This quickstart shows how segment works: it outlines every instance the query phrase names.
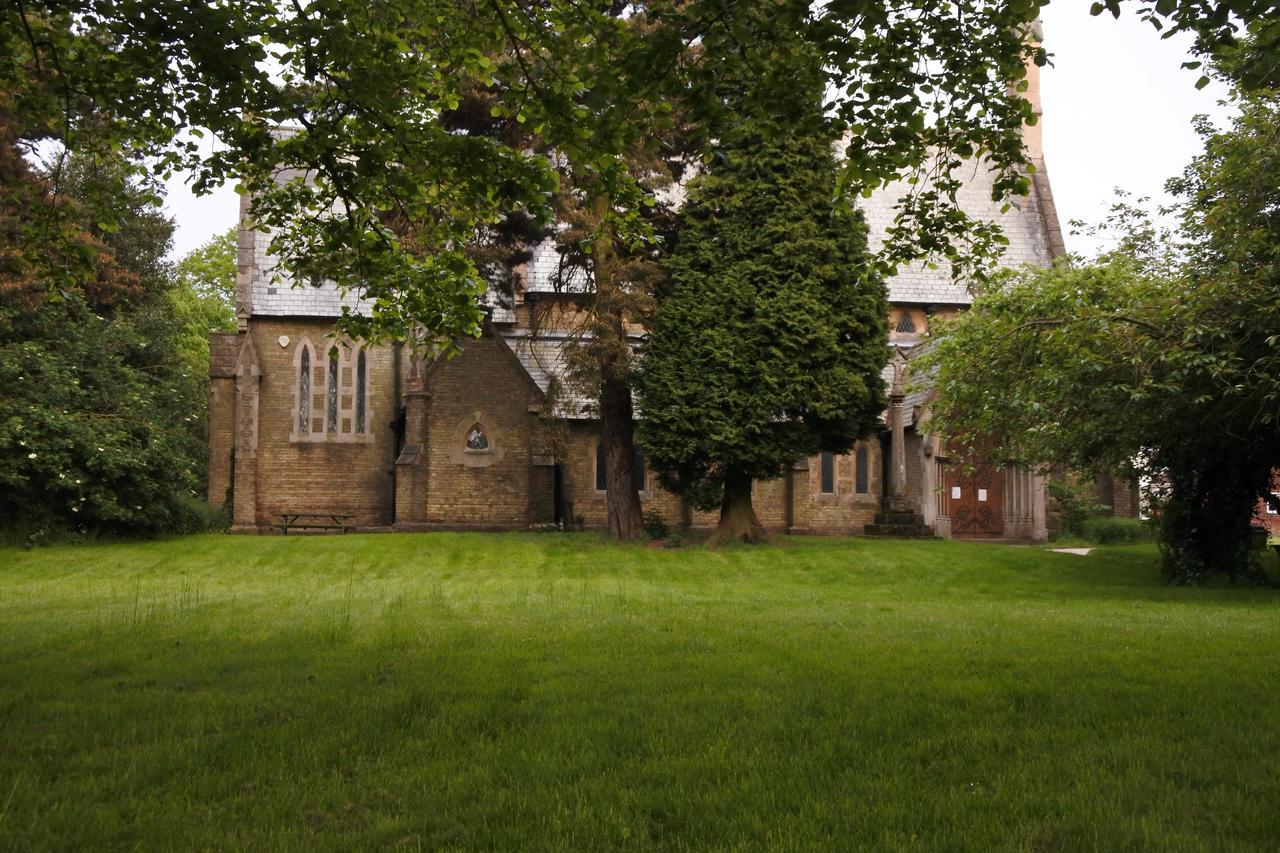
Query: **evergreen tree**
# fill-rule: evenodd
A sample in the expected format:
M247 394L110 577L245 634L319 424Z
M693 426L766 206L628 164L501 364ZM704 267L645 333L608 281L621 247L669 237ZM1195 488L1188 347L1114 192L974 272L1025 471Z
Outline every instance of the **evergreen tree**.
M722 507L715 541L758 541L764 534L751 505L751 481L780 477L795 460L822 451L844 451L872 430L887 401L880 373L887 360L887 303L884 283L872 273L863 218L836 203L835 127L823 116L821 78L815 67L800 67L779 50L768 73L750 77L744 89L729 98L737 117L713 150L708 170L692 180L669 265L670 289L660 302L638 380L641 444L664 486L687 497L699 508ZM795 81L789 97L781 94L775 82L784 75Z

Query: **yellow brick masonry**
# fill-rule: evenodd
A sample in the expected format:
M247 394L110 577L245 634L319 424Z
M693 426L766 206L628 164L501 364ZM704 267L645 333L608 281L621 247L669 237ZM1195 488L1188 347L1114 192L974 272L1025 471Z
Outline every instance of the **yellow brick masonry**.
M401 529L522 529L554 520L552 464L559 464L567 521L595 529L606 526L606 497L594 488L598 426L592 421L571 421L558 459L546 454L548 424L541 416L542 395L500 336L491 333L464 344L458 356L413 368L406 351L399 369L403 393L397 394L395 350L388 346L368 348L369 419L367 435L298 441L296 431L297 348L305 338L321 353L330 346L330 325L322 319L255 317L244 334L214 336L210 401L210 502L221 506L232 493L233 461L239 455L235 476L253 479L236 485L240 508L248 501L240 529L269 529L283 512L350 514L359 527L390 527L399 519ZM838 456L836 495L819 494L818 459L797 466L785 478L756 484L755 506L762 523L773 532L858 533L874 515L881 491L879 441L870 440L868 446L870 494L854 495L854 456ZM650 472L641 500L646 512L659 512L671 529L713 527L717 513L692 511L682 499L662 489ZM420 435L405 435L405 443L420 446L416 465L396 465L400 447L392 423L398 404L423 406ZM242 360L251 337L257 374L256 420L246 420L253 412L238 412L237 366ZM478 425L490 444L483 453L466 449L467 434ZM233 448L238 437L243 444L256 434L256 448ZM419 489L405 488L409 477L420 477ZM396 474L405 479L396 496ZM422 393L412 394L415 381Z

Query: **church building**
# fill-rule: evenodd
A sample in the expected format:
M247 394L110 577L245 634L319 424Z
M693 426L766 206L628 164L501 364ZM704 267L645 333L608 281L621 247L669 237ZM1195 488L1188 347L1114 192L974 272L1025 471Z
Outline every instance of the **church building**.
M483 335L463 342L456 358L427 359L398 344L367 346L331 336L344 306L361 311L359 299L324 281L292 288L267 251L268 236L254 230L243 214L239 233L236 301L238 332L213 335L210 362L209 501L232 506L233 531L270 531L286 513L333 513L361 528L408 530L452 529L603 528L606 524L604 461L591 402L561 392L569 334L532 321L540 307L567 297L553 284L559 258L553 240L537 246L520 273L513 303L491 301ZM960 465L927 430L928 391L912 390L905 376L911 353L924 342L932 323L964 309L973 297L944 270L918 265L905 269L888 283L892 357L884 376L892 401L881 432L842 452L798 460L782 478L754 484L753 503L761 524L774 533L855 534L909 530L947 537L1039 541L1047 536L1044 478L1029 468ZM969 215L998 222L1009 242L1004 265L1048 264L1065 250L1036 125L1024 130L1029 157L1034 166L1031 192L1004 211L991 200L991 176L980 163L974 163L959 200ZM659 487L652 472L644 471L640 496L644 513L659 513L671 529L714 527L719 514L697 511ZM890 186L861 202L875 250L890 224L902 187ZM1031 66L1029 95L1039 112L1039 70Z

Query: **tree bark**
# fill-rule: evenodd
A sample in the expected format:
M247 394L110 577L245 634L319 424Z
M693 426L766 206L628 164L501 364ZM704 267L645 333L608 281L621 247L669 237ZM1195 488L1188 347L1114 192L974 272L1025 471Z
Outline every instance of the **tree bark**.
M767 536L754 511L751 498L751 478L736 467L730 466L726 475L720 518L717 528L709 541L709 545L716 546L735 541L747 543L759 543L767 540Z
M643 521L634 466L635 454L633 409L628 372L630 349L616 288L617 259L614 250L612 232L607 223L608 199L598 195L593 203L598 233L593 249L593 271L596 294L597 332L613 340L601 341L599 411L606 459L607 517L610 538L626 541L638 539L643 531Z
M605 444L608 528L610 537L619 540L633 540L642 536L643 522L634 466L635 455L633 414L630 387L626 382L606 375L601 382L600 409L602 429L602 440Z

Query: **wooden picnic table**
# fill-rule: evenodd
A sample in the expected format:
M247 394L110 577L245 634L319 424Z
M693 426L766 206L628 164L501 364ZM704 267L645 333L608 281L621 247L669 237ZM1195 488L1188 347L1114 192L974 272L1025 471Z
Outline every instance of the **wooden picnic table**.
M285 536L291 529L300 530L339 530L345 534L352 525L353 515L348 515L332 513L280 513L279 522L275 525Z

